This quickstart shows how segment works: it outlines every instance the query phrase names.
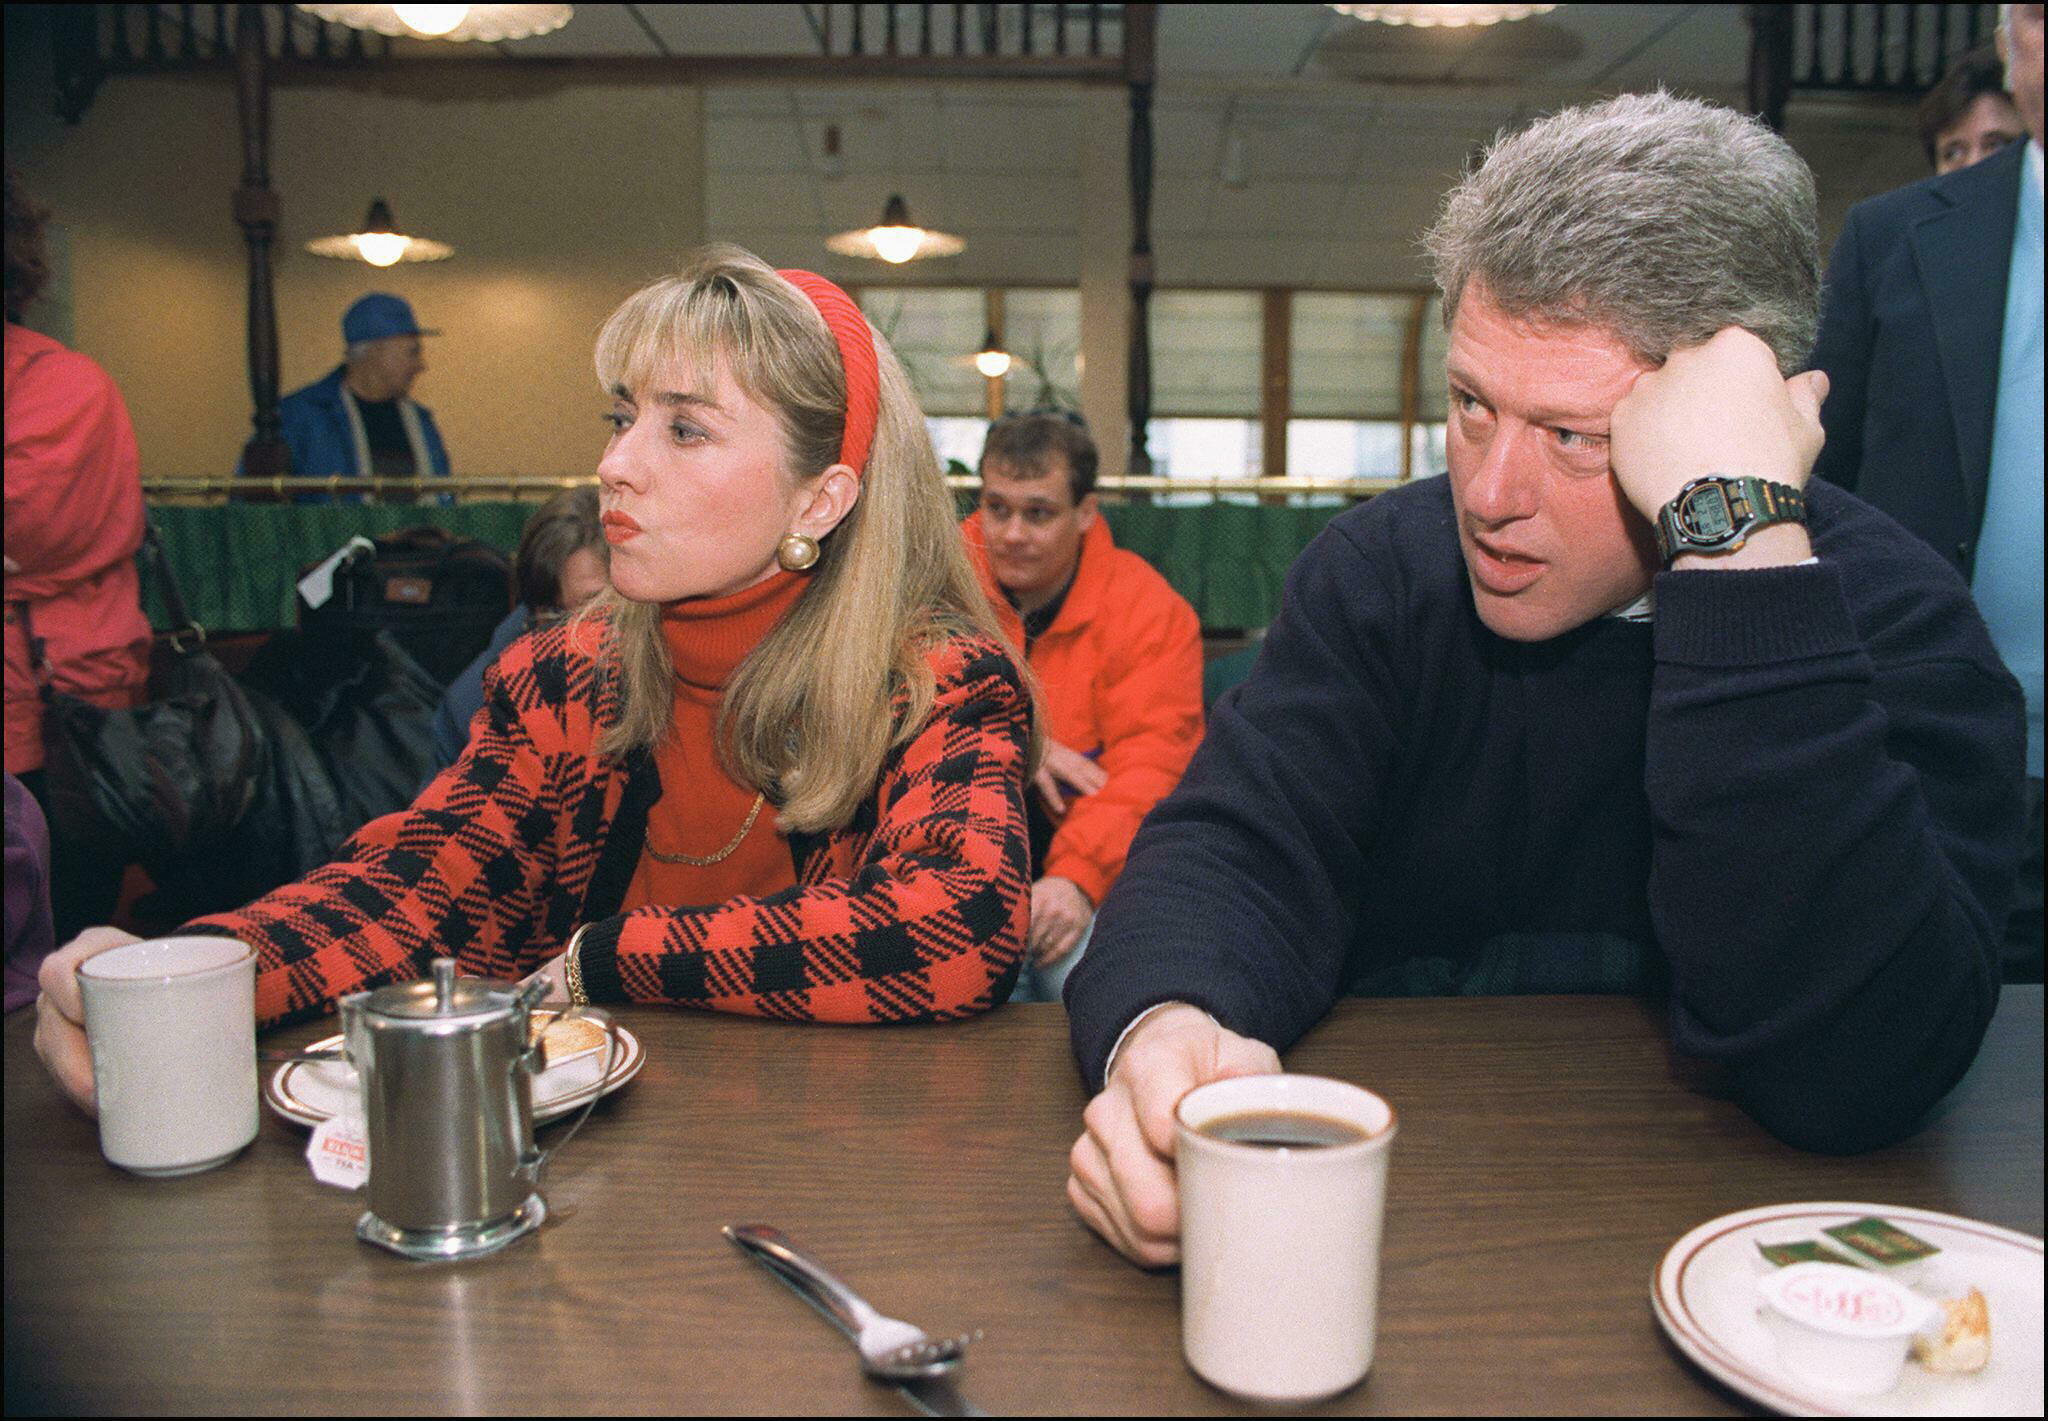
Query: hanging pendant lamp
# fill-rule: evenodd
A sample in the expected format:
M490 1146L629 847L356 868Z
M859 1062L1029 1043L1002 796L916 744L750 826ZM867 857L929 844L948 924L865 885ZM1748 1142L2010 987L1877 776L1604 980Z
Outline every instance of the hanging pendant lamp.
M1556 4L1405 4L1339 3L1328 7L1352 18L1396 25L1451 28L1492 25L1499 22L1517 20L1557 9Z
M985 377L992 379L1001 378L1010 371L1014 359L1003 347L992 327L986 333L981 348L972 358L976 369Z
M397 228L390 206L383 198L372 201L362 229L354 233L318 238L307 243L306 250L317 256L347 260L359 260L378 267L388 267L400 262L418 262L443 260L453 255L453 248L440 242L403 233Z
M897 265L925 258L956 255L965 249L965 240L958 236L918 226L910 217L905 200L899 195L890 195L879 223L872 227L839 233L827 239L825 245L836 254L879 260Z
M327 21L394 37L435 38L458 42L474 40L489 42L522 39L551 32L565 26L574 13L572 4L395 5L391 4L301 4L296 7Z

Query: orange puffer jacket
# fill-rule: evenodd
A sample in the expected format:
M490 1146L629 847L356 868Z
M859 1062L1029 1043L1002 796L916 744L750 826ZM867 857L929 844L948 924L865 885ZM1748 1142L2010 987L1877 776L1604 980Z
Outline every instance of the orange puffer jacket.
M1039 681L1046 734L1072 750L1097 757L1109 780L1097 793L1075 799L1055 834L1039 872L1072 880L1098 905L1121 872L1129 847L1147 812L1177 785L1203 734L1202 653L1199 621L1192 607L1139 555L1115 546L1106 521L1098 516L1083 538L1079 569L1055 620L1032 647L1028 662ZM962 523L967 549L1007 637L1019 648L1024 642L1021 619L993 580L978 511Z

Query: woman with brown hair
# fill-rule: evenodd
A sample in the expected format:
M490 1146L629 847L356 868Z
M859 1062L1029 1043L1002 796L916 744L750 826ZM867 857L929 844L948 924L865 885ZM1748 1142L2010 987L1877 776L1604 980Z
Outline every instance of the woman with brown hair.
M906 379L892 352L841 290L809 272L779 272L726 246L631 297L604 326L596 357L613 433L598 468L613 586L575 619L516 641L485 677L485 710L465 754L406 811L366 825L337 862L236 912L201 919L185 930L233 935L258 947L257 1019L269 1026L316 1015L348 991L423 976L433 955L454 954L466 972L497 978L544 973L554 999L669 1003L799 1020L935 1022L987 1009L1008 994L1021 959L1029 895L1023 785L1036 734L1025 680L997 636L954 528L952 505ZM44 971L37 1046L72 1096L89 1105L92 1087L71 972L80 958L126 938L97 929L52 956Z

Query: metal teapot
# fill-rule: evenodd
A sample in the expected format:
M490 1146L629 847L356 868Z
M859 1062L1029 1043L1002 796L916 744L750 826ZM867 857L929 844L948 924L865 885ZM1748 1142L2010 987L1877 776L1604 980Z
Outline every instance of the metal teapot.
M453 958L436 958L430 979L343 996L338 1003L347 1056L359 1079L369 1155L368 1208L356 1224L358 1237L416 1260L456 1260L495 1251L540 1225L547 1213L538 1185L546 1163L574 1134L599 1096L596 1092L570 1130L548 1151L534 1147L531 1080L542 1069L541 1047L531 1030L531 1013L545 991L545 983L513 984L457 977ZM587 1016L606 1026L609 1041L603 1080L616 1062L618 1037L605 1012L578 1006L563 1014Z

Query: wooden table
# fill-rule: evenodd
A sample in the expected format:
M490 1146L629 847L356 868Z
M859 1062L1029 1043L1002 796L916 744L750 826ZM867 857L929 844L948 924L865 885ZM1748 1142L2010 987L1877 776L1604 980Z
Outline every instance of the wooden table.
M962 1388L990 1412L1163 1413L1246 1411L1190 1374L1179 1357L1177 1277L1133 1269L1079 1226L1062 1197L1066 1157L1083 1103L1059 1007L1033 1005L938 1029L825 1029L643 1009L622 1014L649 1049L645 1071L600 1108L549 1174L549 1225L502 1253L467 1265L413 1265L353 1239L362 1198L313 1183L301 1157L306 1133L267 1115L255 1146L229 1166L185 1180L143 1181L103 1163L92 1125L60 1103L34 1063L28 1011L5 1025L6 1404L9 1411L907 1413L897 1394L863 1381L839 1335L719 1237L725 1222L771 1221L811 1247L884 1309L937 1330L982 1328ZM1834 1199L1933 1207L2040 1234L2043 1204L2042 991L2009 988L1976 1068L1926 1130L1900 1146L1855 1160L1807 1156L1776 1144L1727 1103L1697 1092L1669 1054L1658 1009L1624 997L1347 1001L1289 1057L1290 1068L1347 1077L1383 1091L1401 1111L1390 1186L1378 1362L1366 1382L1322 1408L1331 1412L1734 1413L1747 1408L1664 1342L1646 1297L1653 1266L1680 1233L1717 1214L1771 1202ZM280 1034L270 1045L311 1040L311 1027Z

